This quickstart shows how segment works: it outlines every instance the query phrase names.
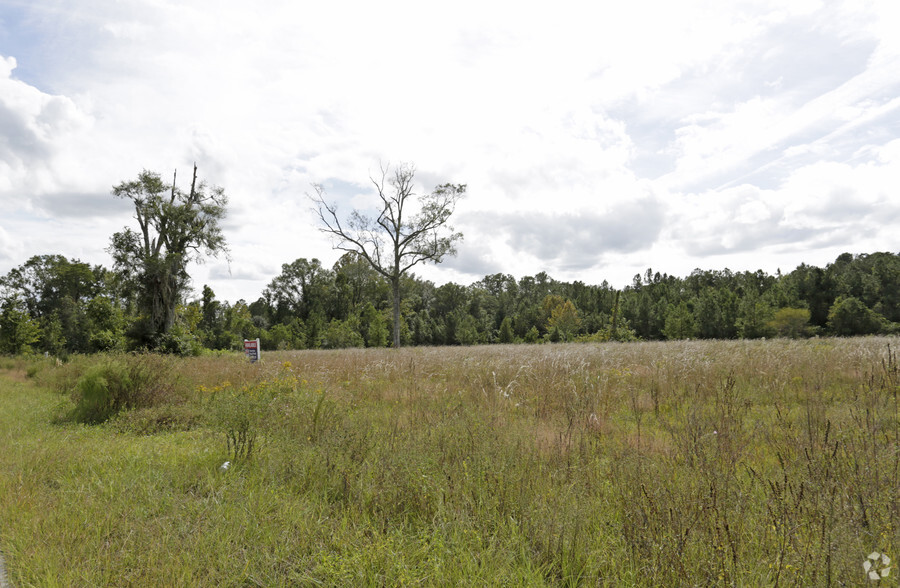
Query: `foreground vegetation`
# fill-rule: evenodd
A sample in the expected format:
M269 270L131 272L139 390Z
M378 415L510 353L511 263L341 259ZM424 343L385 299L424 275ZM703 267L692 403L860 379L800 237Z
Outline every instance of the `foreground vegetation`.
M236 355L185 358L133 355L74 357L63 366L50 359L0 359L0 546L13 586L160 585L418 585L799 586L860 585L868 581L862 563L873 550L897 558L900 541L900 363L897 338L703 341L283 352L266 354L256 366ZM895 569L879 583L895 582Z

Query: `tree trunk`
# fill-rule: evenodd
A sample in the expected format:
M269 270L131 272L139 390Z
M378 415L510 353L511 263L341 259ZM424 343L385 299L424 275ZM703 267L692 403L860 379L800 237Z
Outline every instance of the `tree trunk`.
M393 297L393 348L400 348L400 277L398 275L392 277L391 281Z
M616 290L615 297L612 320L612 330L611 337L614 341L618 339L618 332L617 334L618 326L619 298L620 291Z
M150 299L150 321L154 337L160 337L167 334L174 325L178 291L177 277L167 268L161 268L156 275L148 276L147 283Z

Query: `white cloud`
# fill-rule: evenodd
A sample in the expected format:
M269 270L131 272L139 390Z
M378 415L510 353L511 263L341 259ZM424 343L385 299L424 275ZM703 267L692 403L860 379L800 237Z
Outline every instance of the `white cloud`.
M195 160L204 179L224 187L232 199L226 230L234 252L230 270L217 260L195 270L197 286L209 280L221 299L254 299L282 264L300 257L319 257L327 266L338 257L316 228L305 196L313 182L360 186L354 203L364 202L369 176L382 161L415 161L424 190L444 180L470 185L454 224L468 236L457 260L420 272L436 279L475 279L487 267L518 275L542 271L570 279L625 281L645 264L673 273L679 268L783 259L792 248L798 264L810 248L846 246L854 230L863 232L873 250L891 246L887 216L870 211L893 211L893 196L884 190L896 172L900 74L897 9L894 2L747 1L631 2L614 6L567 0L550 8L468 0L441 6L405 1L302 3L268 0L250 6L235 1L85 0L76 8L58 0L19 4L24 19L5 28L23 32L0 61L0 169L0 210L32 215L25 225L2 221L11 239L26 243L16 256L55 252L45 247L76 248L94 262L108 262L104 250L110 234L132 219L108 194L111 186L147 168L168 176L176 166L184 183Z
M6 194L6 201L15 204L28 203L25 199L19 198L19 193L24 186L31 193L45 193L70 186L71 179L67 178L64 163L68 149L72 148L79 134L91 126L90 118L84 113L67 97L46 94L12 76L17 64L15 58L0 56L0 137L0 167L3 171L0 182L0 194Z
M819 162L798 168L777 189L765 190L749 185L683 196L673 208L681 211L662 240L680 244L689 255L697 257L712 255L721 256L748 251L803 251L812 254L823 250L833 257L844 251L863 252L897 248L893 228L900 217L900 202L891 191L891 178L900 173L900 140L896 140L882 147L870 161L856 165L834 162Z
M10 267L17 265L20 261L22 250L21 244L16 241L1 225L0 228L0 263Z

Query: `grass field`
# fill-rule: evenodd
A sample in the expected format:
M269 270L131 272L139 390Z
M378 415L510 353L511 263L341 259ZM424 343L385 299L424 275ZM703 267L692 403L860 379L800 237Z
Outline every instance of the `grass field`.
M49 360L0 359L0 545L12 586L496 586L807 586L897 584L893 563L877 558L868 571L890 570L888 576L871 581L862 565L871 552L900 557L900 363L897 338L497 346L268 353L254 366L238 355L181 359L150 356L82 357L60 366ZM112 389L116 377L129 383L121 404L109 404L98 390ZM98 425L97 410L116 415Z

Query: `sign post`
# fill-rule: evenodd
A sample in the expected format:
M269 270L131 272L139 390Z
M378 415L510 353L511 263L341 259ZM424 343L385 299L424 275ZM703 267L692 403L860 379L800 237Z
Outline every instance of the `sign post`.
M260 346L260 341L258 338L254 340L244 340L244 350L245 354L249 357L251 363L257 362L260 358L261 353Z

